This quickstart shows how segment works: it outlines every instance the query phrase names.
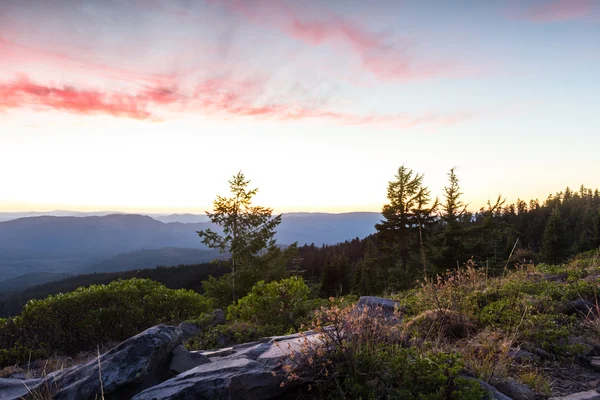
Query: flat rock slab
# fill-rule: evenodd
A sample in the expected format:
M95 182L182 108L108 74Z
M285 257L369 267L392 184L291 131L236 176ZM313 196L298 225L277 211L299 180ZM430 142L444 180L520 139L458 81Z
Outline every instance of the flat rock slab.
M246 399L265 400L282 393L286 389L279 387L283 380L282 376L273 376L270 369L265 368L261 363L245 358L239 358L231 360L221 360L194 368L156 386L150 388L136 395L132 400L189 400L204 399L237 400Z
M576 393L566 396L556 397L552 397L547 400L600 400L600 393L594 390L589 391Z
M169 368L172 371L176 373L181 373L189 370L203 364L210 363L211 359L206 356L199 353L193 353L187 350L183 345L179 345L173 350L173 354Z
M206 399L255 399L259 400L275 398L294 385L286 383L285 387L280 387L285 378L282 365L290 360L288 356L293 353L299 353L305 345L320 345L320 335L312 334L307 336L301 335L291 335L287 337L278 337L274 340L243 345L228 349L225 356L217 357L211 357L211 362L194 368L153 387L149 388L135 396L133 400L152 400L164 399L171 400Z
M534 392L528 387L512 379L500 382L494 385L498 390L509 397L514 400L535 400L536 396Z
M0 378L0 400L9 400L20 399L25 396L29 393L29 389L34 388L40 384L44 380L40 379L31 379L25 380L9 378Z

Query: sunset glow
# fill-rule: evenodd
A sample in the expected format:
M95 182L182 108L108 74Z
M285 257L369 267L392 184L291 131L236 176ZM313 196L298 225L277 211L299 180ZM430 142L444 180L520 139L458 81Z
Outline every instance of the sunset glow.
M5 0L0 5L0 211L111 210L134 212L204 212L217 194L227 192L227 179L240 170L261 190L255 201L282 211L348 211L379 210L386 199L386 185L401 164L425 174L425 182L435 195L441 195L449 168L456 166L466 201L475 209L500 193L512 201L519 198L542 198L567 186L600 188L600 72L600 2L589 0L555 0L519 2L441 1L337 1L235 0L99 2L90 0L36 1Z

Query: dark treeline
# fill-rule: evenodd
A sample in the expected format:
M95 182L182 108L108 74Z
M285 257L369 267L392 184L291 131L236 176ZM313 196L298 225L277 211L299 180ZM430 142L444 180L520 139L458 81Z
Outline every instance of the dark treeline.
M54 294L71 292L80 287L87 287L91 285L107 284L120 279L145 278L159 282L172 289L190 289L202 294L202 281L207 280L209 276L220 277L228 271L223 266L213 263L204 263L193 265L182 265L174 267L168 267L160 266L153 269L147 269L105 273L98 273L74 276L63 280L32 287L17 293L5 293L0 295L0 318L18 315L28 300L33 299L42 299Z
M429 190L423 183L423 177L402 166L388 188L388 203L383 206L381 223L376 225L376 234L364 239L356 239L332 246L319 247L312 245L300 247L294 264L310 282L321 282L321 295L326 296L352 293L361 294L385 293L411 287L415 281L464 264L471 259L480 266L485 266L492 275L521 261L534 262L561 263L571 256L600 247L600 192L581 186L577 192L569 188L550 196L543 202L518 200L510 205L500 196L476 212L469 211L463 201L458 178L453 168L448 175L449 179L441 198L432 198Z

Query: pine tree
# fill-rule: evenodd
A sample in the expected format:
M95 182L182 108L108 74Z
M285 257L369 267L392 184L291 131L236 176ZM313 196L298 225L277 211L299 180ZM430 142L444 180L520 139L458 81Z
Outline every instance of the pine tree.
M381 274L378 250L375 244L372 240L367 240L365 252L363 257L357 264L354 272L353 287L354 294L362 295L372 295L382 293L385 289L385 285L386 283Z
M251 205L251 199L259 192L257 188L249 190L247 185L251 182L245 178L244 174L240 170L229 182L232 197L223 197L219 195L213 203L213 213L206 212L211 222L222 227L223 233L218 233L209 229L197 232L204 244L211 248L218 248L221 253L229 254L231 266L232 294L233 302L236 302L236 285L235 281L236 267L247 267L255 263L265 249L275 251L275 228L281 223L281 215L272 217L272 208Z
M466 213L466 205L462 202L461 197L463 193L460 191L459 180L453 167L448 174L449 182L448 186L444 187L444 195L445 201L442 205L442 209L441 218L445 225L442 237L442 262L446 268L453 266L455 263L464 258L464 250L461 241L462 228L460 224Z
M417 174L402 165L395 176L395 180L388 182L387 196L389 203L383 206L382 213L384 220L375 225L377 236L381 244L380 250L385 263L390 269L390 276L394 281L406 279L409 274L409 266L419 242L419 227L426 213L425 205L428 194L427 189L422 186L423 175Z
M546 224L543 236L541 252L542 258L544 262L555 264L563 262L567 255L564 225L559 208L554 208Z
M436 198L432 205L431 200L430 190L426 187L421 186L415 198L416 202L416 207L412 210L415 216L419 237L419 245L420 259L423 270L422 271L422 276L426 279L428 275L428 259L427 255L428 251L427 241L430 228L435 225L437 216L435 214L439 205L438 199Z

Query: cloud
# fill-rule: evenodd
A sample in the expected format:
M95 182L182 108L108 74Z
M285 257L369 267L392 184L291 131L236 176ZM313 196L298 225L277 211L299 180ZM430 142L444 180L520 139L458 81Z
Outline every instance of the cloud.
M467 114L440 115L432 114L415 116L399 114L395 115L366 115L298 106L292 102L282 103L259 102L255 100L264 90L266 80L258 78L248 79L238 79L227 76L209 78L197 85L191 93L184 93L177 87L146 87L134 94L83 89L67 86L62 87L38 84L23 76L12 82L0 84L0 110L31 107L58 110L81 115L106 115L143 120L148 119L163 119L163 111L192 112L219 118L251 118L284 121L294 121L310 119L335 122L346 125L379 125L398 128L408 128L423 125L450 125L472 117Z
M90 60L83 60L79 58L71 56L62 52L45 50L35 47L25 45L0 37L0 59L4 59L7 64L19 65L32 62L43 65L47 68L54 66L59 68L63 71L81 71L103 77L120 81L128 81L143 82L150 85L166 85L171 84L183 74L170 74L150 72L117 67Z
M583 18L591 13L593 5L592 0L551 0L542 2L514 14L514 18L527 20L535 22L549 22L570 20Z
M399 39L390 33L377 33L371 32L356 24L329 12L321 10L319 17L302 15L283 0L250 1L246 0L209 0L212 4L224 7L230 12L243 17L253 23L271 29L278 29L292 38L311 46L327 44L343 51L349 51L356 56L365 70L380 80L399 81L411 81L451 75L462 75L470 69L454 61L432 62L418 59L410 54L408 50L415 43L405 38Z
M42 85L32 82L26 77L22 77L11 83L0 84L0 109L35 107L65 111L76 114L87 115L105 114L120 117L139 119L148 119L153 115L149 108L155 105L166 105L176 103L179 99L178 95L168 88L148 88L135 95L130 95L122 93L104 93L99 91L78 89L70 86L59 87Z

